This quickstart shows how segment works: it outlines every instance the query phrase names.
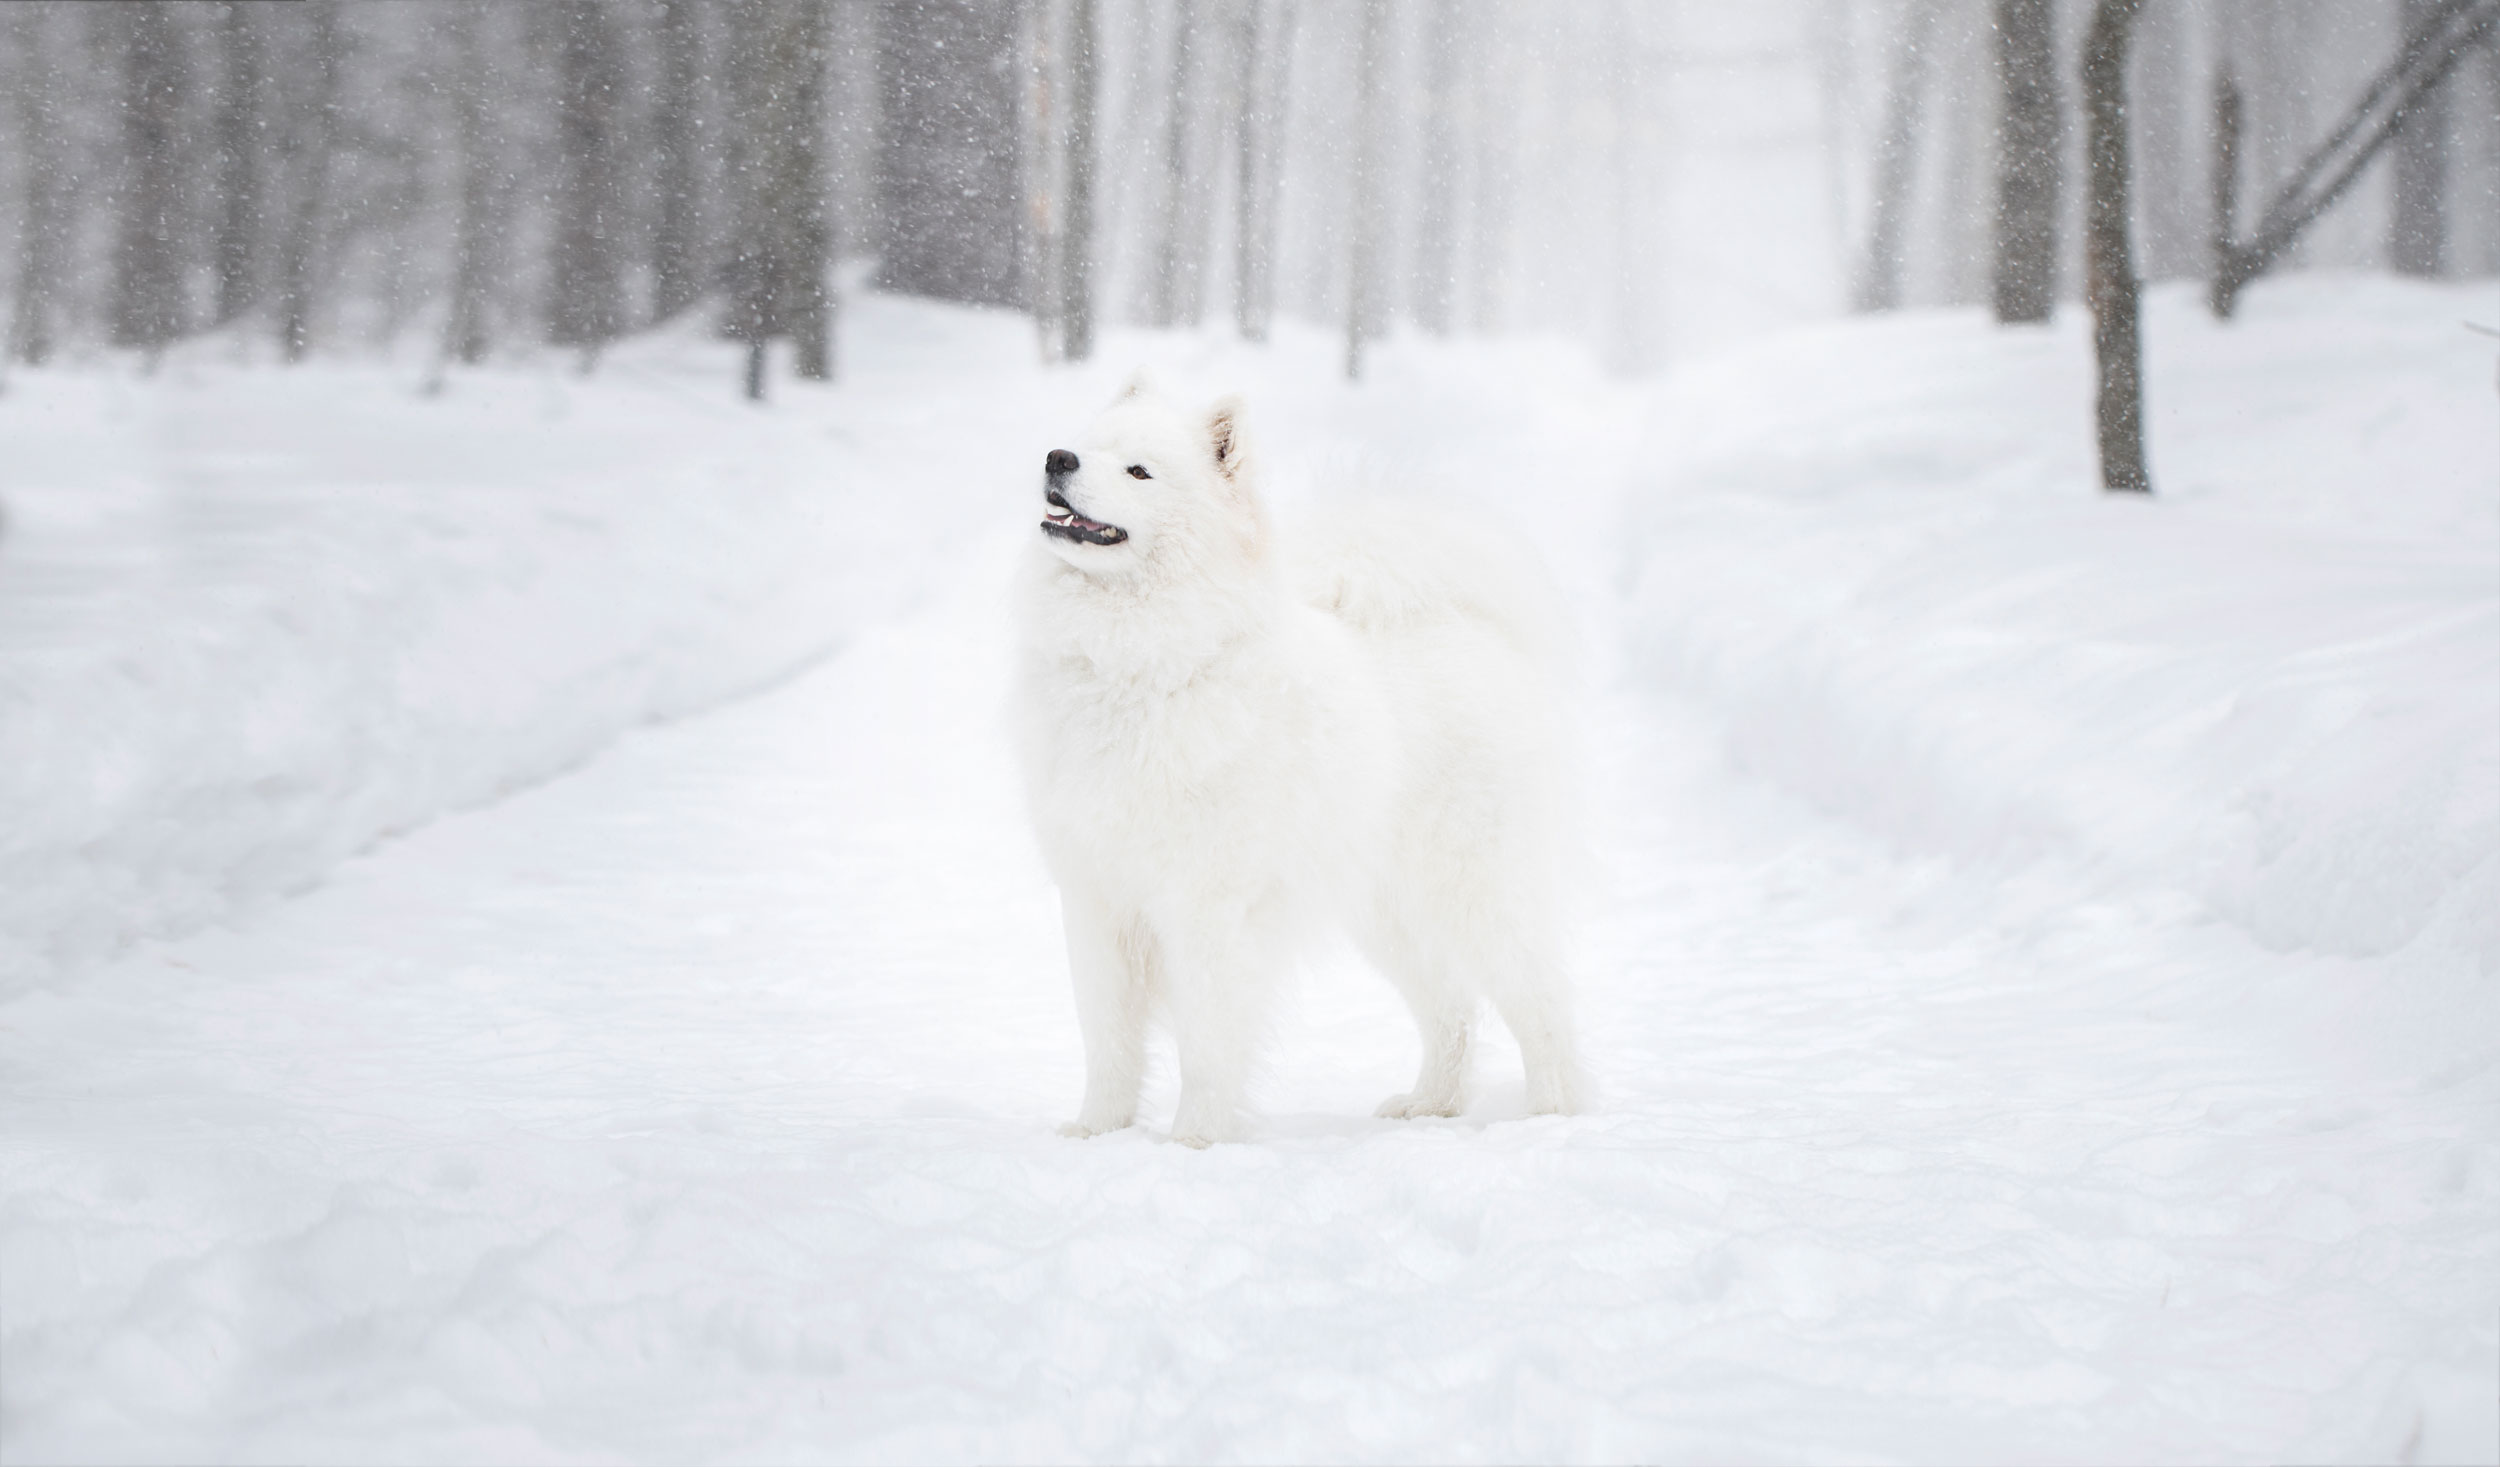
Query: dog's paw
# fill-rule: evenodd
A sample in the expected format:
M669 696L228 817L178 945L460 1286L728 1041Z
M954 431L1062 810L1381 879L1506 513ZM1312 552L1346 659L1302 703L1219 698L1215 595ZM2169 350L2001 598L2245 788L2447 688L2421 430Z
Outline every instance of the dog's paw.
M1132 1123L1127 1120L1119 1120L1099 1125L1089 1124L1081 1119L1061 1124L1057 1129L1061 1136L1073 1139L1087 1139L1126 1128Z
M1581 1085L1569 1083L1531 1086L1527 1099L1527 1112L1532 1116L1556 1115L1569 1116L1582 1114L1588 1109Z
M1461 1113L1461 1102L1455 1097L1433 1097L1402 1093L1385 1099L1374 1111L1377 1118L1410 1119L1432 1117L1445 1118L1454 1117Z
M1183 1114L1176 1116L1170 1134L1171 1140L1194 1149L1202 1150L1217 1144L1237 1142L1247 1139L1248 1131L1240 1116L1194 1116Z

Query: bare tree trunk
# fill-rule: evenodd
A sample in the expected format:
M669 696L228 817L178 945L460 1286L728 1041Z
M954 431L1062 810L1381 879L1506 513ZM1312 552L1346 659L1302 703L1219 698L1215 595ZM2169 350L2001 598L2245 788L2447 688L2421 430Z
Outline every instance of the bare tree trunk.
M2486 158L2493 160L2494 168L2500 168L2500 42L2484 46L2483 121L2486 128ZM2500 184L2487 189L2484 203L2485 235L2483 266L2485 273L2500 273Z
M1453 326L1459 169L1458 73L1463 51L1458 0L1434 0L1427 18L1421 191L1417 228L1413 307L1417 324L1435 335L1447 335Z
M120 200L110 338L115 345L159 349L180 334L184 323L183 281L177 242L182 233L178 182L182 163L176 133L182 79L171 10L160 5L140 5L121 12L121 143L131 171Z
M1357 60L1357 135L1348 214L1350 279L1345 366L1347 379L1360 381L1365 348L1380 331L1379 267L1384 139L1383 73L1390 0L1363 0L1361 37Z
M1128 14L1126 55L1115 62L1106 54L1103 62L1109 73L1123 79L1124 106L1116 126L1105 120L1106 153L1114 161L1105 169L1097 213L1105 287L1117 277L1125 297L1121 319L1141 326L1153 321L1161 171L1142 166L1157 153L1157 130L1162 124L1163 89L1146 82L1159 68L1160 7L1156 0L1129 0L1117 7ZM1130 260L1130 266L1113 278L1110 268L1114 258Z
M1988 41L1985 8L1954 7L1938 43L1936 93L1939 105L1929 129L1941 133L1938 252L1945 302L1953 305L1976 304L1991 299L1996 215L1995 176L1994 61Z
M1191 203L1192 113L1196 42L1196 0L1173 0L1175 25L1167 99L1163 185L1159 200L1156 262L1149 322L1160 328L1179 324L1187 314L1192 282L1184 277L1196 272L1199 262L1190 256L1188 211Z
M2131 102L2139 221L2143 227L2141 268L2147 280L2184 278L2201 274L2203 257L2193 201L2190 118L2191 8L2174 1L2148 7L2138 23Z
M45 7L15 6L9 15L9 38L15 59L14 86L19 132L24 149L24 197L16 287L7 345L9 357L35 367L49 361L55 344L55 316L65 254L69 178L65 164L61 107L63 87L51 34L53 16Z
M292 110L288 147L294 158L292 197L277 264L277 336L285 361L300 362L309 350L316 286L329 210L331 155L337 131L341 53L337 0L307 0L304 8L311 52L303 92Z
M2216 317L2229 318L2241 290L2280 259L2305 230L2349 190L2376 155L2396 137L2407 120L2440 87L2468 53L2491 42L2500 25L2500 0L2434 0L2421 24L2406 35L2396 58L2379 74L2329 135L2301 161L2271 200L2247 242L2221 239L2208 301Z
M2052 0L1996 0L1997 57L2002 99L1999 127L1999 160L1995 240L1994 309L1998 322L2044 322L2054 308L2062 131L2055 64L2055 14Z
M501 164L490 119L488 88L493 74L489 51L479 32L486 19L483 0L461 0L446 11L446 37L452 53L454 72L448 85L461 168L457 216L452 237L451 295L444 339L445 355L468 365L484 359L491 344L490 301L501 258L497 178Z
M1262 340L1265 326L1258 318L1255 302L1259 264L1260 163L1265 115L1260 44L1263 0L1239 0L1235 13L1234 52L1239 73L1235 144L1235 216L1234 303L1237 330L1245 340Z
M2130 31L2144 0L2096 0L2083 63L2083 86L2087 110L2088 220L2087 228L2088 294L2094 316L2097 375L2096 426L2102 481L2106 491L2151 492L2144 459L2138 289L2132 250L2125 85Z
M1064 326L1064 356L1073 362L1090 359L1094 345L1098 97L1100 0L1073 0L1068 65L1069 83L1066 184L1067 198L1062 250L1061 308Z
M2239 87L2228 71L2218 71L2213 81L2211 134L2213 151L2209 172L2211 195L2211 247L2214 264L2215 313L2228 314L2221 302L2221 284L2229 272L2235 244L2245 105Z
M1022 7L1024 72L1027 79L1025 129L1038 145L1027 154L1025 182L1029 252L1024 262L1027 283L1026 296L1036 332L1040 358L1045 365L1062 359L1066 327L1061 319L1065 213L1062 173L1065 165L1064 70L1060 47L1059 0L1037 0Z
M821 140L826 130L827 0L756 0L740 10L735 62L741 124L737 170L742 179L738 243L731 262L728 334L749 346L744 385L749 398L761 399L769 344L777 336L794 343L794 373L806 380L831 380L834 373L832 330L836 304L830 280L832 230Z
M218 196L222 206L216 225L215 266L217 285L216 321L221 325L239 318L256 300L259 283L259 250L263 205L261 189L265 148L262 131L263 85L262 42L259 25L250 6L230 0L222 7L218 32L223 72L214 123L218 152Z
M1214 228L1221 166L1211 145L1218 139L1210 129L1218 119L1219 86L1205 75L1211 56L1220 61L1220 47L1208 31L1214 20L1202 15L1201 24L1192 28L1193 59L1188 84L1192 98L1191 139L1179 215L1180 267L1176 277L1176 314L1180 325L1195 327L1204 320L1211 272ZM1210 7L1219 0L1192 0Z
M652 242L653 318L667 320L701 296L705 274L702 256L703 177L698 166L703 37L693 0L662 0L658 29L659 83L652 124L658 210Z
M1245 84L1250 101L1245 104L1241 194L1242 213L1237 262L1237 325L1244 340L1266 342L1275 308L1278 239L1296 22L1295 0L1282 0L1274 6L1273 24L1259 28L1265 43L1245 47ZM1245 8L1254 18L1268 13L1269 0L1245 0Z
M2389 262L2398 273L2434 278L2445 270L2447 235L2445 211L2449 157L2449 90L2442 86L2430 89L2405 113L2394 142L2394 173L2389 245ZM2412 35L2432 20L2439 0L2400 0L2401 34Z
M557 216L551 242L548 340L555 345L595 349L620 334L625 324L620 236L623 222L616 153L624 75L611 20L597 0L562 0L552 11L557 79Z
M1024 223L1023 109L1018 85L1016 5L1010 0L883 0L879 6L877 67L881 114L876 169L881 255L879 280L889 288L951 300L1022 307L1028 303L1021 242Z
M743 371L743 393L751 402L765 399L769 344L781 327L777 317L777 283L783 267L777 255L776 208L768 190L773 136L777 130L774 45L776 31L768 0L751 0L732 9L732 75L738 127L732 173L737 183L738 225L725 272L729 298L724 333L748 346Z
M2312 131L2312 115L2318 105L2302 75L2311 18L2307 7L2262 3L2223 7L2238 11L2244 49L2238 76L2243 95L2243 155L2254 177L2278 177L2295 158L2298 140Z
M1931 43L1941 5L1939 0L1908 0L1888 90L1884 133L1879 143L1872 213L1867 244L1853 301L1858 311L1895 310L1901 303L1902 239L1908 215L1920 141Z
M1504 35L1496 30L1506 12L1492 8L1479 12L1477 62L1471 69L1475 110L1474 204L1470 228L1471 324L1476 331L1489 332L1504 324L1505 289L1518 187L1519 132L1515 102L1519 64Z
M780 252L788 267L780 286L780 315L795 347L794 374L807 381L830 381L834 378L833 323L836 307L831 278L831 227L822 144L826 120L828 0L787 0L782 38L777 50L787 71L785 84L788 100L773 186L787 243Z

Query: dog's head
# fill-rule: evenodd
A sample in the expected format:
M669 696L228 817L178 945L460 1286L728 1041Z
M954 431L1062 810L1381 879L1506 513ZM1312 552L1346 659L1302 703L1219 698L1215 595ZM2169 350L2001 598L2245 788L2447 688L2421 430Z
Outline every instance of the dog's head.
M1237 398L1227 397L1201 413L1184 410L1168 400L1141 371L1071 448L1052 449L1045 458L1043 535L1058 558L1092 577L1118 579L1161 573L1201 575L1220 566L1254 564L1265 553L1265 518L1254 488Z

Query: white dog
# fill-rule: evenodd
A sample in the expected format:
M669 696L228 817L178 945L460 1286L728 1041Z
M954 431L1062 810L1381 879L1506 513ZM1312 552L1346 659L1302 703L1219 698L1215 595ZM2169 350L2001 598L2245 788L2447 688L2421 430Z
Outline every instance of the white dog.
M1289 565L1263 510L1236 399L1194 415L1171 406L1141 375L1071 450L1046 456L1047 515L1021 587L1019 726L1033 816L1057 885L1089 1072L1082 1107L1066 1133L1083 1137L1132 1125L1144 1075L1146 1022L1160 1008L1174 1030L1182 1075L1174 1138L1196 1146L1241 1135L1243 1104L1270 991L1302 942L1330 924L1343 929L1404 994L1422 1033L1424 1059L1413 1089L1381 1105L1382 1116L1456 1115L1464 1105L1470 1025L1488 996L1520 1042L1532 1113L1572 1112L1582 1097L1559 948L1557 871L1566 805L1549 621L1499 544L1422 515L1345 514L1328 520L1325 546Z

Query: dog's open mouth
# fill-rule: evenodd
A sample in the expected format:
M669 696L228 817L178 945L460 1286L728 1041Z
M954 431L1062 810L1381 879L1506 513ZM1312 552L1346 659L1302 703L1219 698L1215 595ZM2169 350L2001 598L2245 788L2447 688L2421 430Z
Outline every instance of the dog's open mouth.
M1055 508L1041 523L1041 528L1047 533L1063 539L1098 545L1114 545L1126 540L1127 534L1124 528L1091 519L1075 511L1055 489L1046 493L1047 500Z

